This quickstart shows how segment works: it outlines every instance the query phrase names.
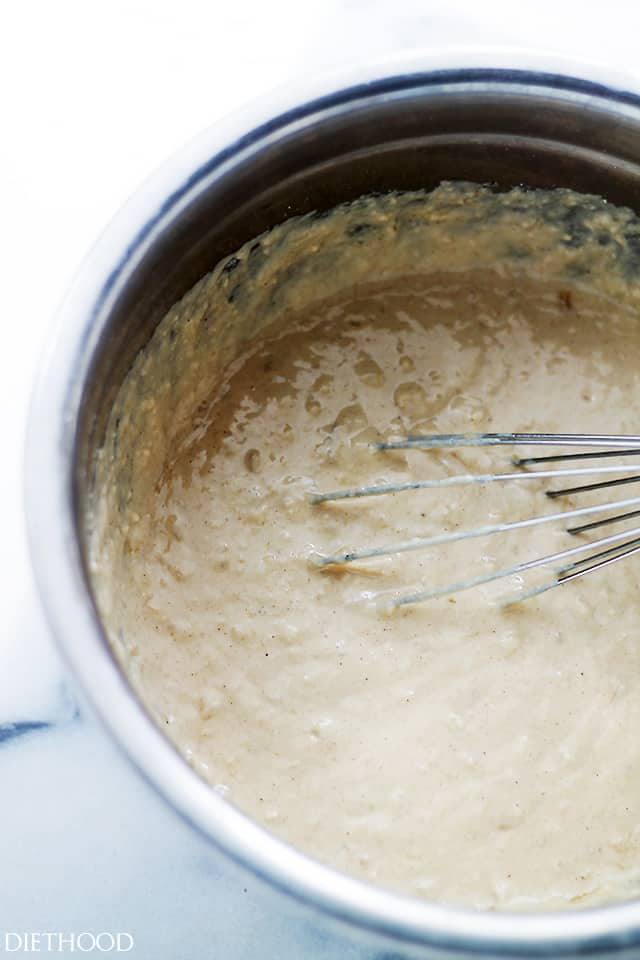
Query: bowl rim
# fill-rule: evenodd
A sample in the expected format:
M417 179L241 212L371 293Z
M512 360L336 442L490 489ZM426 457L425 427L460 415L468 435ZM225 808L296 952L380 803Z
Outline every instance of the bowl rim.
M514 56L519 67L495 64L500 58L459 51L458 61L451 55L387 60L326 77L306 87L270 95L213 127L188 144L139 189L108 226L84 262L60 310L42 361L32 398L27 435L25 467L27 526L33 568L46 616L64 658L89 705L132 764L173 809L220 850L274 888L337 921L391 942L473 954L533 956L623 950L640 944L640 901L559 914L483 913L405 897L368 885L316 862L268 833L224 800L197 776L148 716L110 654L85 581L74 511L75 428L88 364L120 289L160 233L213 178L221 177L235 163L325 113L354 107L370 97L389 97L408 90L483 85L495 90L520 87L597 101L618 113L630 111L640 124L640 98L632 91L635 83L605 68L572 61L576 76L557 72L568 64L542 55Z

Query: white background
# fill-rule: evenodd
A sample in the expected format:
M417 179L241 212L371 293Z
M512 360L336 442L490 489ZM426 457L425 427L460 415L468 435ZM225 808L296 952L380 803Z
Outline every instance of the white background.
M456 46L523 48L579 57L631 73L630 85L639 88L640 3L543 0L537 2L317 0L125 0L4 0L0 25L0 84L2 145L0 149L0 266L1 290L0 405L3 428L0 462L0 623L0 723L45 720L57 723L53 731L0 744L0 929L68 929L83 923L111 930L117 922L138 924L135 957L180 957L199 957L201 946L185 947L203 910L219 940L209 956L246 957L284 956L302 932L288 933L287 921L269 928L264 908L247 899L227 903L221 892L212 906L201 879L211 869L195 838L173 822L90 724L73 722L73 708L62 684L63 673L40 614L30 574L23 527L22 460L28 399L40 347L70 278L103 226L149 172L190 137L240 105L283 83L293 90L297 80L383 55L412 50L446 50ZM325 946L316 942L305 955L325 956Z

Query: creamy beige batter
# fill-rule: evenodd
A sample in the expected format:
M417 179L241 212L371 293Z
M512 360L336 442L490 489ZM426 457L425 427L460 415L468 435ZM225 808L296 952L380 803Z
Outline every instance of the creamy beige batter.
M538 582L536 576L383 613L379 602L571 545L559 525L322 570L314 560L321 554L556 511L572 504L547 502L540 484L415 491L372 500L312 506L309 495L326 489L509 467L509 454L497 450L377 453L371 444L410 433L520 430L638 433L640 347L635 279L639 226L632 214L568 192L495 194L472 185L445 185L432 195L412 194L358 201L323 218L304 218L277 228L220 265L171 311L123 384L98 463L91 561L98 605L115 649L140 696L195 769L231 802L284 839L338 869L412 895L488 909L554 909L636 896L640 890L640 645L638 641L638 563L634 559L507 609L492 603L497 593L518 591Z

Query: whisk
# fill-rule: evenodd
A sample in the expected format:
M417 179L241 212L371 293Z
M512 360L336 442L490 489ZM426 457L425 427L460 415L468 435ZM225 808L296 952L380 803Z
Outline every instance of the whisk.
M382 453L393 450L504 446L537 446L586 448L581 452L557 453L528 457L513 457L511 461L516 470L501 473L463 474L440 478L346 488L313 495L311 501L316 504L395 494L418 489L432 489L464 485L562 479L563 483L570 478L605 478L546 490L546 496L552 499L615 487L640 481L640 463L630 464L546 467L553 463L562 464L640 455L640 436L584 434L520 433L411 435L401 440L374 444L374 450ZM413 604L455 593L572 558L554 571L553 578L537 586L501 600L505 605L524 600L581 577L640 552L640 526L593 540L584 541L566 549L489 573L422 590L391 600L392 608ZM640 516L640 497L634 497L465 530L458 530L389 544L318 557L318 563L324 567L350 564L357 561L403 553L553 522L568 522L567 533L575 536ZM593 516L597 519L581 520Z

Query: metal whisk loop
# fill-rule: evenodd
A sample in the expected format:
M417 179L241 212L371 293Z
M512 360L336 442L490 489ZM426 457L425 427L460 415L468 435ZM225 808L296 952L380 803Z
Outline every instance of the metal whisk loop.
M560 462L640 455L640 436L583 434L502 433L446 434L409 436L403 440L380 443L373 448L380 452L405 449L432 449L523 445L593 447L607 449L511 459L517 472L454 475L445 478L373 485L341 489L313 495L310 502L318 504L399 493L414 490L489 483L590 476L598 478L595 482L547 490L546 495L553 499L640 481L640 464L607 465L553 469L528 469L543 463ZM391 602L394 607L410 605L482 585L585 552L586 556L560 568L553 579L537 587L504 599L503 604L510 604L536 595L640 552L640 527L636 527L507 568L403 596ZM558 513L460 531L448 532L391 544L320 557L317 563L325 567L396 554L494 534L619 510L624 512L565 528L569 534L575 534L640 516L640 496L612 502L576 508Z

